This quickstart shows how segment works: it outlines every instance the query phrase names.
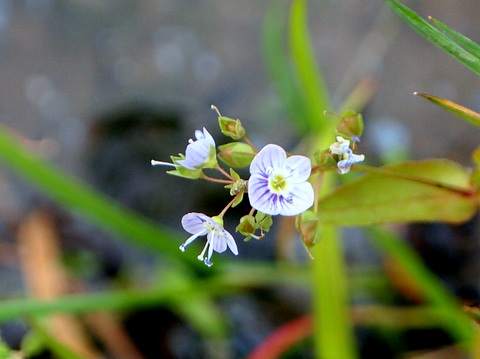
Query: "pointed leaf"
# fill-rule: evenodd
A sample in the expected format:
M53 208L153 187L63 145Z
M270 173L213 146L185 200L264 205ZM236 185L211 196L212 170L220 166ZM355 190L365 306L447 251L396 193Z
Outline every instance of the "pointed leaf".
M410 26L431 42L452 56L458 61L466 66L478 74L480 74L480 59L465 49L435 27L421 17L415 12L409 8L395 0L385 0L397 14L401 18Z
M470 109L455 103L449 100L441 98L431 95L423 93L419 93L415 92L414 94L422 97L445 109L462 118L477 126L480 126L480 114Z
M438 28L455 41L463 46L465 49L478 58L480 58L480 45L476 43L467 37L456 31L452 29L445 24L438 20L431 17L428 19Z
M405 162L380 168L376 173L370 173L356 180L339 187L320 200L317 210L320 223L343 225L362 225L399 222L424 221L443 221L456 223L468 220L475 212L477 208L476 200L470 184L470 176L461 166L451 161L439 159Z

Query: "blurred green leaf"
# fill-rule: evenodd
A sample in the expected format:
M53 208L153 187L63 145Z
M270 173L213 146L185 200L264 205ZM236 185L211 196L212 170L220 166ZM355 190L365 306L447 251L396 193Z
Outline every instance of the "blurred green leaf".
M167 297L167 305L187 321L194 328L206 338L225 338L227 331L225 319L220 312L211 299L210 293L197 285L195 278L177 272L169 271L164 274L161 283L162 287L176 288L180 295L171 296Z
M306 4L306 0L294 0L291 7L290 15L289 41L295 74L298 79L300 86L300 90L307 107L306 119L308 126L307 130L319 133L325 129L325 124L326 120L324 111L331 110L329 95L328 90L324 82L323 75L319 68L311 42L308 26Z
M176 232L151 221L122 206L101 193L60 171L35 155L32 150L23 147L15 141L5 128L0 125L0 161L20 176L28 181L44 194L64 206L81 214L99 227L118 234L120 239L129 240L133 244L154 250L178 264L183 263L189 263L200 270L205 271L204 266L193 256L179 254L178 245L181 240Z
M287 55L284 46L285 20L287 15L288 5L288 1L272 1L265 16L262 37L262 48L266 66L269 75L281 102L289 116L292 118L294 124L301 133L306 133L308 130L308 125L306 121L308 117L305 102L301 94L299 84L293 73L290 59Z
M441 221L458 223L468 220L477 211L477 201L470 184L470 174L459 165L451 161L438 159L405 162L386 166L337 188L319 201L317 212L320 223L342 225L362 225L398 222L421 221ZM370 168L357 165L360 170Z
M389 260L402 267L407 275L416 282L418 289L422 291L424 298L437 309L444 327L459 341L465 343L469 346L473 345L473 340L475 333L473 322L462 312L460 304L457 300L446 288L443 284L425 265L416 253L398 236L386 230L379 228L373 227L368 229L371 241L386 255Z
M419 93L415 92L414 94L422 97L443 108L464 119L477 126L480 126L480 114L470 109L463 106L457 104L449 100L441 98L431 95L423 93Z
M458 61L472 70L476 73L480 75L480 58L473 53L464 48L441 31L418 15L418 14L409 8L395 0L385 0L395 12L401 18L410 26L431 42L452 56ZM460 43L464 46L464 41Z
M317 358L331 358L348 359L357 357L353 332L353 325L350 313L350 305L348 293L348 283L346 269L340 237L338 231L334 226L324 225L317 233L316 243L311 249L315 258L312 262L314 289L315 293L314 300L315 328Z
M47 348L53 353L56 358L61 359L84 359L69 348L64 345L51 335L49 331L43 323L39 320L30 317L29 321L35 332L45 346Z

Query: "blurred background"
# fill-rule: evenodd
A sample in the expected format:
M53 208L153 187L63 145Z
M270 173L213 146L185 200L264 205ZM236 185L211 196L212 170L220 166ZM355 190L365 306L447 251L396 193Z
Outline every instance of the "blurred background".
M170 155L182 152L195 130L205 126L222 143L216 115L209 107L214 103L225 116L241 119L254 143L261 146L272 141L290 149L296 144L299 134L284 110L269 79L262 52L262 26L269 2L249 0L0 0L0 120L35 152L68 173L87 182L119 202L160 223L180 231L180 216L191 211L219 213L228 197L221 187L167 176L162 168L150 167L150 159L169 160ZM374 165L387 158L410 158L447 157L469 166L469 155L478 144L478 130L412 94L415 90L447 98L480 112L480 82L471 73L399 21L381 0L311 0L309 4L309 26L315 51L335 104L339 105L361 79L369 78L376 87L363 112L366 128L360 147ZM0 295L4 298L15 298L35 291L35 275L28 269L34 259L27 253L17 254L17 242L31 248L28 231L54 233L58 241L51 244L51 255L69 259L69 266L86 280L87 289L101 289L126 274L150 282L155 259L144 250L131 248L91 225L82 218L60 208L0 165ZM232 357L244 357L283 319L290 319L305 312L309 295L295 296L286 288L280 293L264 292L234 296L225 304L235 328ZM124 319L127 334L144 358L201 358L206 352L195 332L167 310L158 308L146 313L132 313ZM474 40L480 41L480 2L473 0L426 0L405 2L423 16L431 15ZM363 239L351 230L345 251L351 263L377 263L378 259ZM239 244L242 258L273 260L276 255L273 233L260 242ZM429 243L446 256L455 246L454 263L463 263L476 244L459 245L446 234L446 239ZM2 335L9 344L17 347L26 331L25 323L18 321L3 325ZM476 277L460 278L447 271L445 277L457 284L467 282L469 296L476 296ZM429 234L418 237L425 230L437 237L453 229L438 227L413 231L416 243ZM292 357L307 357L311 354L308 345ZM473 225L465 236L471 236L477 228ZM306 257L299 244L299 258Z

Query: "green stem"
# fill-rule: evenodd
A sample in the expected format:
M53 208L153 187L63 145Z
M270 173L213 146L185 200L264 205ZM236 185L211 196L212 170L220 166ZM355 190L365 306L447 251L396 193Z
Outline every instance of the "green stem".
M313 306L315 318L315 339L317 358L324 359L344 359L356 357L352 325L349 315L349 308L347 288L347 276L340 238L337 228L326 225L321 228L317 244L313 248L313 254L315 258L313 262Z

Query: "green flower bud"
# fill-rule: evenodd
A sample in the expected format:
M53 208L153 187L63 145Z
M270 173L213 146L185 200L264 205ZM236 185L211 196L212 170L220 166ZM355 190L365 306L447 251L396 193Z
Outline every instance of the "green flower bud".
M318 218L316 214L312 211L305 211L296 217L296 226L299 233L300 233L301 239L307 248L311 247L315 244L316 234L318 226Z
M252 238L261 239L265 236L264 232L268 232L270 228L273 223L271 216L260 212L257 212L255 216L249 215L243 216L240 220L240 222L236 229L237 233L238 232L247 237L243 240L248 242ZM255 233L260 229L260 235Z
M230 137L235 140L242 139L245 135L246 132L244 128L239 119L232 119L228 117L223 116L219 116L218 119L221 131L225 135Z
M357 113L353 111L347 111L342 117L341 123L337 127L336 131L340 134L350 138L355 136L360 137L363 132L363 119L362 115Z
M238 168L248 167L255 156L255 151L248 145L244 143L240 142L232 142L219 146L219 151L218 156L220 160L226 164L231 167Z

